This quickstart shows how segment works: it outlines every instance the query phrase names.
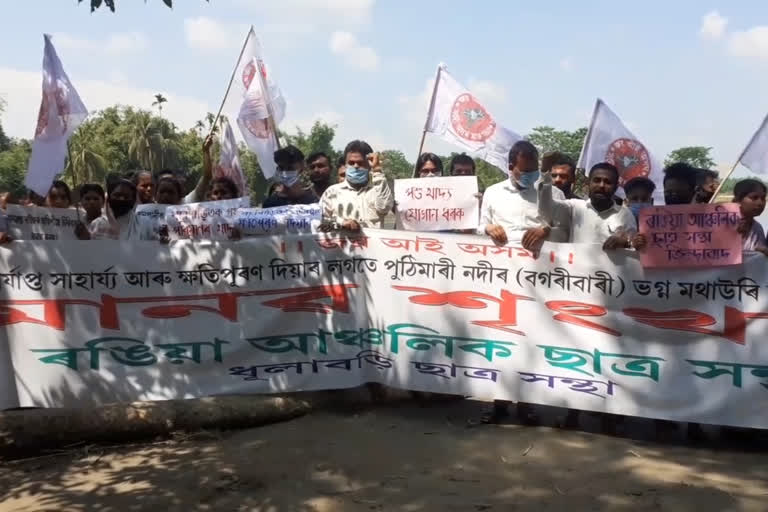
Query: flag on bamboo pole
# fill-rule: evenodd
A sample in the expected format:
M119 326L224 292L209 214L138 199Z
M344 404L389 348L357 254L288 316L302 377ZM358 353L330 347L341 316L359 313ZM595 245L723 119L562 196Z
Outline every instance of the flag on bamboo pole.
M655 195L660 196L663 190L663 169L661 164L646 147L624 124L621 120L601 99L597 99L593 113L577 167L588 170L596 164L602 162L607 162L616 166L619 172L619 186L634 178L643 177L651 179L656 185L656 191Z
M756 174L768 174L768 116L766 116L761 125L753 135L740 157L739 162Z
M242 100L237 117L238 126L248 148L256 154L262 172L266 178L271 178L276 172L273 154L279 147L276 130L285 115L286 103L267 66L264 61L259 41L251 27L235 76L236 90L242 91Z
M42 196L46 195L54 177L63 171L67 154L67 143L69 138L88 115L86 108L66 73L54 47L50 35L44 34L44 45L42 97L25 183L27 188Z
M520 135L500 125L479 100L449 74L445 66L441 64L438 68L427 120L425 126L425 131L436 134L444 140L453 144L508 173L508 153L514 143L522 139Z
M240 164L238 150L233 131L229 122L226 117L220 117L219 122L219 132L220 154L219 161L214 170L214 177L226 177L232 180L237 186L241 196L248 195L247 181Z

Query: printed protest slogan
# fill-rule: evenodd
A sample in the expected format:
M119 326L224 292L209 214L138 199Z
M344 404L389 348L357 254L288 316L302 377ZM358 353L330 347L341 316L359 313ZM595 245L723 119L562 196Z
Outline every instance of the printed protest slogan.
M236 219L235 225L243 235L254 235L258 236L265 235L310 233L316 230L322 220L322 213L318 203L308 205L293 205L281 207L265 208L240 208Z
M742 240L737 228L741 219L739 205L735 203L647 207L641 210L639 218L640 232L646 235L649 244L641 253L641 261L644 267L672 268L709 267L741 264L742 258Z
M175 206L168 206L165 212L165 223L168 227L170 239L175 240L185 239L190 240L228 240L232 234L232 230L236 225L236 219L240 208L246 208L251 204L248 196L236 199L187 204Z
M77 210L71 209L36 207L27 207L9 204L6 209L9 236L15 240L43 240L47 241L70 240L77 240L75 229L79 221ZM85 214L81 212L80 215L84 220Z
M399 179L394 181L394 190L396 205L396 220L398 229L413 231L435 231L457 229L476 229L479 221L479 207L477 179L475 176L457 176L408 179Z
M134 242L60 242L53 251L45 242L20 242L0 248L0 323L4 326L0 348L0 406L78 406L117 401L187 398L230 393L267 393L352 387L368 381L413 390L527 402L645 417L768 429L768 346L763 342L768 319L768 263L762 254L745 253L743 264L708 270L644 270L633 251L617 251L607 256L597 245L544 244L538 259L519 247L498 247L482 236L368 230L355 236L320 234L249 238L236 242L195 243L184 240L144 251Z

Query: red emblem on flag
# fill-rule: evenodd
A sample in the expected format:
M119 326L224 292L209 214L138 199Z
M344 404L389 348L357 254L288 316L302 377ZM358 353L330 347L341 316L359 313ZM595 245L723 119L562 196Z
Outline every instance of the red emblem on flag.
M651 167L650 155L642 143L633 139L621 138L613 141L606 152L605 160L617 167L619 174L619 186L634 178L650 176Z
M255 75L256 71L256 67L252 59L243 69L242 78L244 86L247 91ZM261 63L262 75L266 81L267 75L265 66Z
M482 105L469 93L464 93L457 97L453 105L451 115L451 121L454 131L461 137L467 140L475 142L483 142L489 138L494 134L497 125L490 115Z

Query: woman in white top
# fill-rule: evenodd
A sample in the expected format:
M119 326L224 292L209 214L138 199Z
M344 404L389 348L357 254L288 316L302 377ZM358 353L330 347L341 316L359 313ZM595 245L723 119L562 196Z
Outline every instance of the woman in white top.
M107 184L107 203L105 207L105 214L91 222L87 233L83 233L82 239L92 239L97 240L101 239L124 240L138 239L137 226L134 214L137 196L136 186L130 181L122 179L112 181Z
M766 205L766 185L756 179L745 179L737 183L734 188L734 202L739 203L742 217L738 230L742 237L744 251L758 251L768 256L768 246L762 225L755 219L763 213Z

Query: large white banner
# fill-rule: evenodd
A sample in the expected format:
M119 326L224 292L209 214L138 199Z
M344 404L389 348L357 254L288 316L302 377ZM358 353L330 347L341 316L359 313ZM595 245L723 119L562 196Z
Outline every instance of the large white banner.
M739 426L768 428L768 346L763 342L768 314L768 265L763 255L747 253L741 266L695 271L643 270L632 251L603 252L599 246L545 244L538 260L522 248L494 246L486 237L369 230L359 236L315 235L252 238L236 242L177 242L144 250L140 242L59 242L55 247L41 242L20 242L0 247L0 319L6 360L0 363L14 379L3 387L3 406L76 406L121 400L156 400L233 393L264 393L349 387L372 381L407 389L530 402L628 415Z

